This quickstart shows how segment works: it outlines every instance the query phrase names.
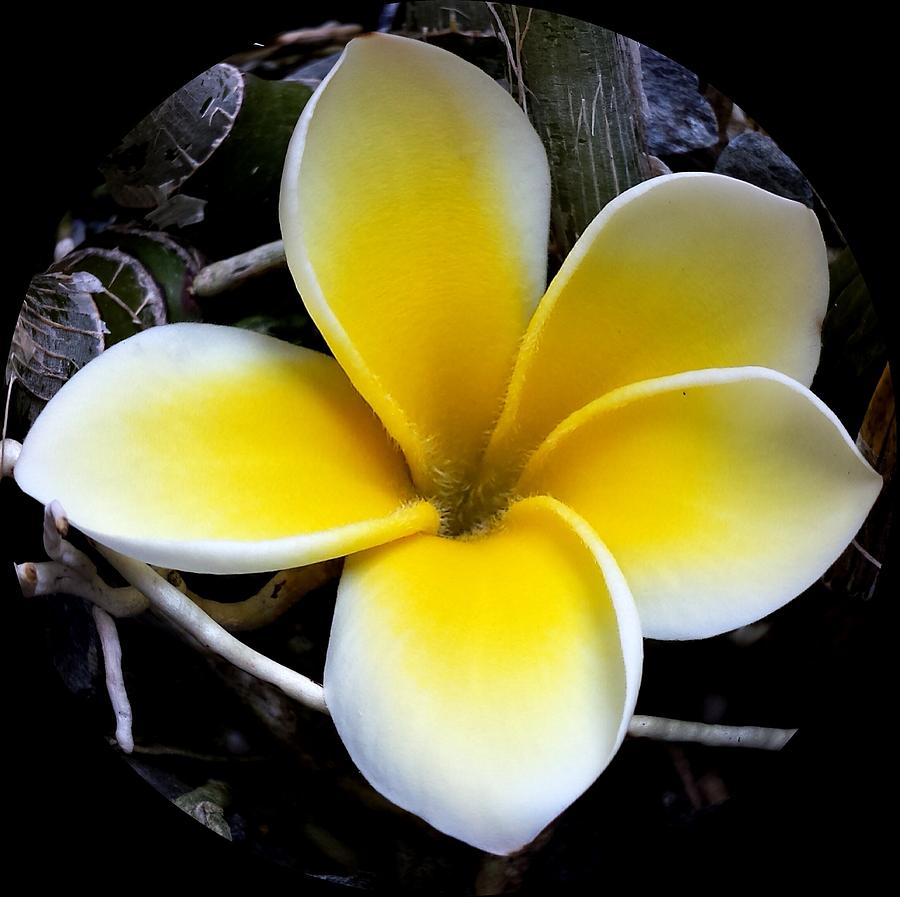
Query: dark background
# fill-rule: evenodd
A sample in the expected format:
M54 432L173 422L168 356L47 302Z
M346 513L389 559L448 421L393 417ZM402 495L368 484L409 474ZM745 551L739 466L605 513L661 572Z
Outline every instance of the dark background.
M2 304L4 350L29 279L51 256L56 224L78 189L94 182L86 174L129 127L177 87L224 56L281 30L319 23L328 18L374 25L382 4L318 4L275 15L247 8L184 16L176 7L133 3L108 12L23 10L5 36L13 57L5 66L5 122L7 207L4 268L13 267ZM888 262L896 235L896 151L888 135L895 116L889 86L896 81L885 23L865 18L853 7L826 21L784 10L751 16L740 3L730 12L688 7L641 15L611 10L601 16L572 4L552 4L554 10L579 15L638 39L696 71L758 120L810 179L841 226L869 285L896 359L895 281ZM247 859L159 798L104 745L99 733L84 731L63 686L42 664L42 636L18 589L5 551L0 586L4 635L3 788L4 844L8 867L29 875L30 886L77 884L105 893L149 886L235 890L238 875L256 887L327 887ZM896 576L887 567L868 621L845 660L822 684L821 703L786 750L782 770L766 791L730 806L711 825L686 832L621 832L606 847L616 862L610 877L644 885L668 879L696 885L714 874L724 875L725 887L758 875L774 884L794 876L808 880L848 873L860 885L882 866L897 812L887 724L894 709L895 648L888 640L888 596L897 594Z

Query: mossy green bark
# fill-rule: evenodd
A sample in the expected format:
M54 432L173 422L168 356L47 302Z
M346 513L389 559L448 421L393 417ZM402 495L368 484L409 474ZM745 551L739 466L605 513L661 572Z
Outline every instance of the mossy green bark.
M544 143L550 164L553 194L551 229L551 262L561 263L592 219L612 198L650 176L641 117L642 94L637 44L618 34L584 21L539 10L492 3L510 59L510 86Z

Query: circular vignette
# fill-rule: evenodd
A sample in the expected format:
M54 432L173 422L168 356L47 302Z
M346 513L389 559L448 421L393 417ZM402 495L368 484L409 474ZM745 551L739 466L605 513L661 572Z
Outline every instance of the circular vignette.
M897 352L895 322L887 311L887 229L870 210L881 203L878 136L869 130L887 107L886 85L877 66L887 57L863 23L843 21L809 40L808 25L800 16L780 20L777 32L753 23L703 25L685 16L656 17L650 25L613 12L598 23L642 41L692 69L758 118L819 191L856 255L886 329L893 360ZM32 12L33 46L18 46L17 70L28 73L14 92L13 112L19 136L11 224L24 235L15 253L14 278L3 324L5 346L29 277L44 266L58 219L94 164L143 113L199 71L256 38L280 30L276 17L251 11L236 23L185 22L173 33L169 22L145 22L125 39L123 24L74 19L40 23ZM8 769L20 783L8 813L20 827L22 856L54 855L60 877L92 854L107 879L177 881L186 865L201 869L203 884L226 884L238 870L280 884L294 876L240 856L155 796L104 747L97 733L82 732L68 696L42 663L43 643L7 564L2 585L9 615L5 672L11 697ZM870 814L883 769L876 750L878 718L886 708L885 598L897 577L888 565L863 632L855 634L855 650L831 673L771 788L720 818L716 832L705 828L653 846L685 868L711 862L710 853L719 852L717 863L749 857L764 844L773 858L780 849L797 849L788 836L802 825L819 838L818 850L829 837L847 855L878 850L878 834ZM316 18L350 18L351 13L331 4L322 6L322 17L304 11L311 25ZM553 9L596 21L596 14L561 3ZM380 3L355 7L376 17ZM632 860L645 855L647 845L634 844ZM302 887L329 887L304 879Z

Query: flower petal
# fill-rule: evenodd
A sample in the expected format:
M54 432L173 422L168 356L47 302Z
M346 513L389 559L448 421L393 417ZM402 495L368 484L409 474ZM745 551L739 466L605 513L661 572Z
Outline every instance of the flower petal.
M782 606L814 582L840 554L862 524L881 487L881 477L871 469L833 413L804 386L777 372L759 367L692 372L637 384L615 391L572 415L545 441L529 461L520 484L522 492L549 493L579 512L603 539L621 567L637 602L645 635L657 638L698 638L714 635L751 622Z
M773 368L809 386L819 358L821 326L828 298L828 273L825 247L815 214L804 206L729 177L704 173L685 173L652 179L626 192L608 204L586 230L550 286L528 330L491 451L531 450L567 415L616 387L657 377L706 368L755 365Z
M374 33L350 42L340 61L306 105L287 154L281 194L281 223L289 266L306 305L339 362L405 452L418 486L432 494L441 478L459 481L473 465L497 416L521 337L545 286L550 173L540 139L510 96L484 73L450 53L418 41Z
M243 573L297 566L369 547L418 531L435 531L439 519L433 507L414 498L402 457L332 358L248 331L202 324L177 324L150 329L112 347L76 374L47 405L26 438L14 472L21 489L44 503L59 499L75 527L116 550L151 563L197 572Z
M497 531L466 541L419 535L349 558L340 586L324 675L325 700L350 755L372 786L400 806L415 813L440 830L484 850L504 855L525 845L594 781L620 745L632 714L640 677L642 646L637 614L624 579L610 555L585 523L552 499L541 497L514 504Z

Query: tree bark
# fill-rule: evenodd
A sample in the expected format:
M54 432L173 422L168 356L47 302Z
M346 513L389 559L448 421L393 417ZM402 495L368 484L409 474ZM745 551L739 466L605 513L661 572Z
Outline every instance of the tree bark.
M643 99L637 43L591 23L547 12L502 4L489 4L495 15L500 38L507 48L512 89L544 143L550 164L553 194L551 229L551 261L560 264L593 218L611 199L650 176L643 131L642 114Z

